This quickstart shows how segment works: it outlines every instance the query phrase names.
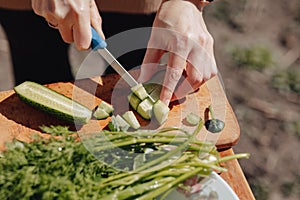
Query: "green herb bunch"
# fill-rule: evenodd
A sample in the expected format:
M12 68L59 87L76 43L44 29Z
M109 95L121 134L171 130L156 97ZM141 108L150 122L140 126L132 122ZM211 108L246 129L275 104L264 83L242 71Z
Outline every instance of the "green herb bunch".
M36 137L32 143L23 143L16 141L7 145L7 150L2 155L0 159L0 199L51 199L96 199L98 191L95 189L105 172L105 176L116 172L107 166L99 162L91 153L87 151L83 144L79 142L75 142L76 137L69 135L71 132L64 128L52 127L54 133L61 131L62 136L58 139L54 137L47 139ZM50 128L47 130L51 132Z
M61 136L56 136L49 139L36 138L33 142L27 144L16 141L10 144L0 159L0 199L99 199L103 200L136 199L164 199L175 187L180 187L187 191L191 190L189 186L184 185L184 181L195 176L200 178L208 176L213 170L220 171L226 171L218 164L228 160L248 157L248 154L238 154L226 157L220 157L215 146L211 143L199 142L196 138L197 134L204 125L201 120L192 134L178 128L167 128L154 131L118 132L102 131L100 137L93 137L89 144L89 152L82 143L78 141L76 134L62 127L44 127L44 131L51 132L56 135L60 132L65 133ZM111 167L115 161L127 159L117 154L119 148L132 152L139 152L135 157L131 157L133 168L128 171L121 171ZM114 154L116 159L111 162L105 160L108 154ZM169 144L176 145L172 150L166 151L162 147ZM145 150L151 148L150 159ZM175 136L174 131L182 133ZM107 139L112 142L107 143Z

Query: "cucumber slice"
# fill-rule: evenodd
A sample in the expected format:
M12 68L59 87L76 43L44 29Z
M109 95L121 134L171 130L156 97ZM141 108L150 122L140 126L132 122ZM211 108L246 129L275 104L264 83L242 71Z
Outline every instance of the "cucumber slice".
M161 91L162 89L162 85L156 84L151 84L154 88L149 94L154 100L156 103L160 98Z
M117 131L127 131L130 127L130 126L120 115L116 115L115 118L113 115L112 120L112 122L114 126Z
M31 105L45 112L56 116L61 119L82 124L86 123L90 120L92 115L92 111L79 103L75 101L44 86L33 82L27 81L13 88L16 93L22 100Z
M154 115L156 119L159 123L159 124L163 124L167 119L168 118L168 114L170 110L168 106L160 100L159 100L153 105L153 109Z
M147 98L148 97L148 93L147 92L141 83L139 84L138 84L132 87L131 90L140 100L143 100Z
M104 119L105 119L111 115L114 110L113 106L108 103L104 101L101 101L101 102L98 106L94 113L93 114L94 117L99 120Z
M155 83L146 83L145 82L144 87L147 93L151 96L155 103L158 99L159 101L161 91L162 89L162 85Z
M137 110L137 108L141 101L134 93L130 93L128 96L128 100L131 106L134 110Z
M151 100L147 98L145 99L138 105L137 110L137 111L143 118L148 120L151 119L152 115L152 111L153 105Z
M113 106L110 104L104 101L100 101L102 102L98 105L98 108L100 108L104 110L104 111L110 115L111 115L114 110Z
M200 116L191 112L192 113L189 113L186 117L186 121L191 125L195 126L200 122L201 118Z
M153 83L151 83L145 82L147 83L143 83L143 85L147 93L149 94L155 89L157 84Z
M98 107L93 114L94 117L99 120L104 119L105 119L111 115L108 113L103 109L99 107Z
M136 129L140 128L140 124L132 111L128 111L126 112L121 116L125 119L125 120L132 128Z
M131 93L128 97L128 99L132 108L138 112L144 119L150 120L152 116L152 112L157 120L160 124L162 124L167 120L169 111L169 107L159 100L162 88L162 85L156 83L148 82L150 83L145 83L143 87L137 85L132 88L133 93ZM142 98L144 98L144 96L148 97L148 93L151 96L155 103L153 105L153 102L148 98L142 99L140 98L141 94L137 95L139 94L135 91L141 90L142 87L145 91L145 96L144 94Z

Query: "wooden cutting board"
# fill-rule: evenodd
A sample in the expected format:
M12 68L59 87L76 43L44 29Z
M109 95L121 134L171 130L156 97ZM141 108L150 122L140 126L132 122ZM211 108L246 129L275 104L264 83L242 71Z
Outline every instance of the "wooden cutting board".
M174 103L170 106L171 110L167 121L163 126L183 126L188 129L194 128L186 126L182 122L185 116L190 112L198 113L204 120L209 118L207 110L208 105L212 105L215 111L215 115L219 118L225 121L225 127L221 133L215 134L209 133L204 127L198 135L199 140L207 140L216 143L216 146L220 149L228 148L236 144L240 136L240 131L238 123L217 76L207 82L196 92L187 96L186 98ZM49 135L41 131L40 126L60 125L65 126L69 126L71 130L76 130L81 133L97 132L106 127L110 119L102 120L93 119L87 124L82 126L78 126L58 119L50 115L44 113L26 104L15 94L13 90L0 92L0 150L4 150L5 143L11 141L15 138L25 142L29 142L34 134L38 134L48 138ZM112 103L116 109L116 113L122 113L129 109L129 105L126 97L129 91L125 83L120 80L118 75L112 74L102 77L97 77L89 79L84 79L73 82L60 82L47 85L47 87L76 100L91 109L93 109L103 100ZM158 128L157 124L143 120L139 118L144 128Z

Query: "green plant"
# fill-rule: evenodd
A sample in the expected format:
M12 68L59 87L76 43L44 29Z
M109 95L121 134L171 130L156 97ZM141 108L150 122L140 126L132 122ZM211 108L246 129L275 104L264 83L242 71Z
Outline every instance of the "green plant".
M293 135L294 135L299 138L300 138L300 121L293 121L289 122L286 122L285 125L285 131L292 134Z
M281 91L285 91L292 92L300 94L300 71L296 71L295 69L290 69L286 70L280 71L274 74L271 81L272 86L277 89Z
M270 52L267 48L259 46L253 46L249 47L240 48L242 47L236 47L231 50L231 56L234 63L239 67L244 67L249 69L261 71L266 68L270 66L274 63Z
M282 184L281 183L280 189L281 193L286 197L288 197L292 194L294 189L295 189L296 185L296 183L294 182L286 182Z
M229 156L220 157L216 147L211 143L197 141L196 136L203 126L204 122L200 121L192 134L182 129L169 127L158 130L140 130L133 132L125 132L103 131L99 133L84 135L79 139L77 134L64 127L43 127L42 130L60 137L52 137L48 139L37 137L30 143L24 143L16 141L7 145L7 149L0 157L0 199L84 199L137 199L153 199L162 194L167 195L169 191L178 186L183 186L184 181L195 176L204 177L209 175L214 170L221 172L227 170L219 164L229 160L248 157L248 154L237 154ZM176 148L170 151L163 147L171 144ZM133 167L133 171L126 171L125 167ZM121 166L117 171L116 165ZM187 191L191 188L186 186Z
M265 185L260 184L262 183L256 183L252 185L251 186L252 190L254 195L257 200L268 200L269 198L269 188Z
M214 6L211 6L208 11L210 15L219 20L224 22L237 31L242 32L243 30L242 24L238 22L237 17L243 10L243 6L244 7L246 2L245 0L241 0L236 2L233 2L229 0L224 0L223 1L219 1L219 2L214 4Z

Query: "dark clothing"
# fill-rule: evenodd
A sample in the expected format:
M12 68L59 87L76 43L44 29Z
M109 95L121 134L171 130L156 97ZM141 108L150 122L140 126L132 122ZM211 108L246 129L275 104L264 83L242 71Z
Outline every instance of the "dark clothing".
M59 81L64 81L71 80L72 76L67 55L68 45L63 42L57 30L49 28L46 22L40 17L36 15L31 11L20 11L4 10L0 9L0 22L8 38L16 84L19 84L27 80L35 81L41 83L49 83Z
M15 79L15 84L19 84L27 80L34 81L43 84L62 81L69 81L74 79L73 75L72 75L68 58L68 45L62 40L58 30L49 27L45 19L37 15L32 11L21 11L0 9L0 22L7 36L9 43ZM104 35L108 38L123 31L135 28L144 27L151 27L154 19L154 14L149 15L141 14L101 13ZM117 59L125 66L134 67L140 65L142 62L145 51L145 49L142 49L130 52L123 55ZM143 37L148 40L150 33ZM113 72L110 68L106 72Z

